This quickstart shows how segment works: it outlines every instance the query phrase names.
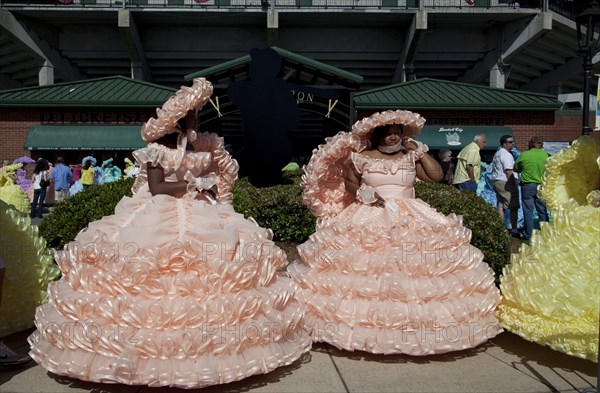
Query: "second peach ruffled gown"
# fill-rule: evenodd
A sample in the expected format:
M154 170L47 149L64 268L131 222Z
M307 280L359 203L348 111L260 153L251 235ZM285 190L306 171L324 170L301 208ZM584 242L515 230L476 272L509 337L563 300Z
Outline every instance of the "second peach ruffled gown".
M494 312L501 298L491 268L484 262L481 251L469 244L472 232L462 225L462 218L454 215L445 216L414 196L415 162L411 152L401 158L392 160L375 159L351 152L352 163L366 185L374 188L386 201L386 208L374 207L357 202L352 203L337 215L320 220L316 231L299 249L301 260L289 266L288 271L301 287L300 293L307 307L305 322L315 341L327 342L343 350L358 350L384 354L430 355L474 347L495 336L502 331ZM328 168L316 168L316 172L326 172Z

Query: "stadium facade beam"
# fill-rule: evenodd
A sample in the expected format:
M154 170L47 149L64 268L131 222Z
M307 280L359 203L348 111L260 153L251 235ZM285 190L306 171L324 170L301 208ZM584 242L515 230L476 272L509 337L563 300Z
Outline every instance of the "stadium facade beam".
M122 38L128 50L131 60L131 78L138 80L142 80L148 82L153 82L152 74L150 70L143 46L139 35L135 21L131 13L128 9L118 9L118 27Z
M412 19L411 24L407 32L402 52L401 53L393 75L392 82L393 83L405 82L407 80L406 71L407 69L412 70L419 44L427 31L428 21L427 12L422 10L417 10Z
M34 34L30 34L13 15L12 13L4 9L0 9L0 28L16 42L20 46L24 48L35 58L39 60L40 74L39 85L52 84L54 83L53 73L56 72L66 81L80 80L85 78L78 68L62 57L59 52L54 49L47 43Z

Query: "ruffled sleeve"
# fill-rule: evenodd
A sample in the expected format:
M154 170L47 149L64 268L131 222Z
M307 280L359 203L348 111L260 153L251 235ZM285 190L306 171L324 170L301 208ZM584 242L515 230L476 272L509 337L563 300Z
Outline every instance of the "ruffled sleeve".
M429 146L419 141L409 138L409 141L411 141L417 144L417 149L410 151L410 155L411 154L414 161L418 161L422 159L425 154L429 151Z
M353 152L350 155L351 160L354 168L358 174L362 174L367 161L363 155Z
M222 204L231 204L233 200L232 188L238 178L239 165L236 160L232 158L225 148L223 138L214 133L205 132L198 134L196 138L192 143L196 152L203 151L211 152L212 156L212 161L206 170L206 173L213 172L217 174L217 201Z
M133 157L140 166L140 172L132 187L133 194L135 194L142 186L148 182L147 169L146 163L154 166L159 165L166 171L178 168L181 164L185 151L181 150L171 149L159 144L151 143L146 148L138 149L132 153Z
M333 137L326 138L326 143L314 150L310 161L304 168L305 174L302 178L303 194L303 201L316 218L321 218L336 215L355 200L355 196L347 192L345 186L345 176L347 168L351 163L350 154L365 149L365 142L355 135L347 132L341 132Z
M153 166L160 164L165 169L173 169L178 167L181 162L182 158L177 150L168 148L162 145L151 143L146 148L138 149L132 153L135 159L141 166L149 162Z

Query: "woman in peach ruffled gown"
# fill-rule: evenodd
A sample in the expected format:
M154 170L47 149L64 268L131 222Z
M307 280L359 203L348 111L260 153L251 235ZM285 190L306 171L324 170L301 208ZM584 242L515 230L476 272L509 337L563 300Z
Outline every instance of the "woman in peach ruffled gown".
M294 297L297 284L277 270L286 265L286 255L272 241L272 233L233 211L231 188L237 177L238 165L225 150L222 138L210 133L195 134L195 114L209 99L213 86L203 78L195 79L192 87L183 87L157 111L158 118L149 120L142 128L142 136L149 145L133 153L142 168L133 187L134 197L124 197L115 208L115 214L92 223L61 251L55 254L64 278L48 287L49 302L36 310L37 329L29 338L32 358L53 373L95 382L194 388L234 381L290 364L310 348L311 338L302 329L303 307ZM193 152L186 149L188 139L193 147Z
M410 138L419 133L425 121L420 115L404 110L390 111L373 115L356 123L350 133L340 132L316 150L305 170L304 184L304 201L319 219L316 232L303 244L298 247L301 260L290 265L288 271L300 285L300 293L306 305L305 325L312 332L313 340L327 342L338 348L351 351L358 350L384 354L430 355L474 347L502 331L494 314L500 298L492 270L483 260L483 254L470 244L471 231L463 226L461 217L443 215L415 196L413 185L417 177L425 182L438 182L442 177L440 165L427 153L427 146Z

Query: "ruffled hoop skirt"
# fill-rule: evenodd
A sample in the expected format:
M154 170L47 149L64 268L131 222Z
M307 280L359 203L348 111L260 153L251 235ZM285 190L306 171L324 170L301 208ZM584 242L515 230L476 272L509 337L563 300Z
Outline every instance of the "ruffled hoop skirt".
M499 290L495 287L493 271L483 260L483 254L469 243L472 231L462 226L462 218L452 215L445 217L420 199L398 199L381 208L353 203L336 216L319 222L316 231L299 249L301 260L291 264L288 270L301 287L300 293L306 305L305 322L315 341L323 341L345 350L358 350L384 354L401 353L411 355L427 355L471 348L502 332L494 313L500 298Z
M302 329L303 308L295 298L296 284L277 270L285 265L285 253L271 242L271 233L233 211L230 205L212 205L187 197L179 198L163 195L151 196L146 185L132 198L124 197L116 207L115 214L93 223L62 251L55 253L64 278L49 285L49 302L36 311L36 330L29 338L32 358L51 372L94 382L116 383L195 388L234 381L290 364L310 348L311 338Z
M592 206L585 206L568 211L564 210L554 211L554 220L550 223L542 223L541 230L533 232L530 245L523 245L518 254L513 254L511 264L505 267L501 281L501 287L504 298L498 310L498 317L506 329L527 339L552 348L567 354L596 361L598 357L598 304L600 297L600 246L598 241L600 233L600 209Z
M53 255L46 248L46 242L39 234L37 226L32 226L29 216L21 213L3 202L0 202L0 258L5 264L5 275L2 287L2 301L0 305L0 337L34 327L34 315L37 307L47 301L47 284L60 275L60 270L54 262Z
M540 230L534 230L529 245L522 245L518 254L512 254L511 264L504 267L501 279L502 301L498 309L498 316L504 328L526 339L565 353L597 362L598 357L600 278L600 141L584 136L579 138L569 147L548 159L540 193L550 209L554 219L548 223L542 223Z

